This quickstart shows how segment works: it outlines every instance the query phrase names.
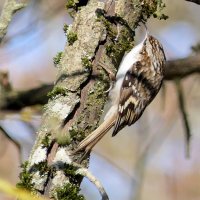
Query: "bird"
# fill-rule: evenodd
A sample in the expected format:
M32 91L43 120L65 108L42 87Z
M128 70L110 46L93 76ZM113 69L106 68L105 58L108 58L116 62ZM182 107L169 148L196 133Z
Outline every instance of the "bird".
M164 75L164 68L166 60L165 54L162 45L156 38L149 34L146 28L146 34L143 40L137 45L130 50L123 58L119 66L116 76L116 80L114 85L109 94L111 101L111 106L105 116L103 123L95 130L79 143L77 147L74 152L76 153L83 150L86 152L90 152L92 149L113 126L114 128L112 134L113 137L121 130L126 126L130 126L136 122L140 118L143 113L145 109L152 101L155 97L159 91L161 87Z

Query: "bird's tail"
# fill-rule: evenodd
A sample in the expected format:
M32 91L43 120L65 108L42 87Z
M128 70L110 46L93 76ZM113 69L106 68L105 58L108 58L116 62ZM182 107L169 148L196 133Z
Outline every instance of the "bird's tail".
M110 129L114 126L116 118L114 114L107 119L94 131L89 135L82 141L80 143L77 148L73 153L76 153L80 151L81 150L85 150L85 152L89 152L102 138Z

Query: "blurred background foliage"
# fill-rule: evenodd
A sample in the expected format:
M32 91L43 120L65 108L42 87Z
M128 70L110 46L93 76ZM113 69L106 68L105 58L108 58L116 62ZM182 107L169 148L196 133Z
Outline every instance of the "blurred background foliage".
M200 199L200 160L199 156L200 146L200 127L199 118L200 108L199 104L200 96L199 84L200 80L198 74L187 77L181 81L184 89L185 104L192 133L192 138L190 148L190 159L185 158L186 145L184 134L184 127L178 104L176 86L174 81L165 81L164 86L154 101L147 109L139 121L134 125L121 131L116 137L112 138L108 135L96 146L91 156L90 169L102 183L106 189L111 199L120 200L152 200L156 199L165 200L195 200ZM54 82L56 69L53 63L53 58L58 52L62 51L67 41L63 29L63 25L72 23L72 19L67 12L65 8L66 1L36 0L30 2L28 6L16 14L1 45L0 52L0 70L8 73L11 86L17 91L24 91ZM18 181L19 168L21 161L27 159L29 153L36 137L36 132L41 120L42 106L26 107L19 111L4 110L0 114L0 177L14 184ZM200 40L200 6L181 0L165 0L166 6L165 12L170 18L164 22L152 18L147 23L150 33L158 38L163 45L168 60L187 57L193 53L191 47L197 44ZM90 199L99 199L98 192L86 179L82 184L82 192ZM10 199L0 193L0 200ZM5 2L0 0L0 10ZM142 34L140 29L136 35ZM109 102L105 109L109 106Z

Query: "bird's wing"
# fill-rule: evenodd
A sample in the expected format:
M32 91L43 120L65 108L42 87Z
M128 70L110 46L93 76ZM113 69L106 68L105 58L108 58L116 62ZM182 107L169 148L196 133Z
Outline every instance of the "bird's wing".
M128 70L124 78L121 89L120 93L120 98L118 108L118 113L115 125L112 136L115 136L124 126L133 124L141 115L145 107L144 107L142 102L141 101L139 87L142 87L140 74L139 76L138 71L138 67L141 67L141 62L136 62L138 63L134 63L130 70Z

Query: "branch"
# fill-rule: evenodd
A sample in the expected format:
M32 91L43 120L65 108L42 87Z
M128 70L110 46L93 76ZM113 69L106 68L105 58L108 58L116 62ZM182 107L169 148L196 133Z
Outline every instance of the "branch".
M6 35L8 26L10 23L14 14L19 10L25 7L27 5L23 3L20 3L16 0L6 0L4 4L0 18L0 44L1 42L5 35Z
M1 90L0 97L0 109L3 110L19 110L23 108L28 106L40 104L42 105L48 102L48 97L47 95L49 91L53 88L53 85L43 85L37 88L31 89L27 91L15 91L12 87L9 81L9 76L7 72L1 72L0 70L0 92Z
M197 55L188 57L186 58L176 60L172 61L168 61L166 64L165 76L165 80L170 80L178 78L182 78L189 75L196 73L200 73L200 56L198 53Z
M102 185L92 173L86 168L79 168L76 172L76 174L80 175L87 178L92 182L99 191L100 195L102 196L102 200L109 200L108 196L105 190Z
M52 90L53 86L52 84L47 85L43 85L37 88L32 89L25 91L20 92L13 90L9 82L8 81L8 74L5 72L0 72L0 86L1 90L0 101L0 109L7 110L18 110L28 106L39 104L42 104L40 105L46 104L49 98L47 94ZM173 80L183 78L196 73L200 73L200 56L198 53L197 55L188 57L183 59L171 60L173 61L167 61L166 65L165 74L165 80Z
M35 88L25 91L18 92L13 90L9 92L6 93L5 96L4 102L0 102L0 108L4 110L19 110L24 108L25 107L39 104L42 105L46 104L48 102L49 96L48 98L48 93L52 90L53 86L53 85L49 84L51 85L43 85L37 88Z
M185 0L187 1L195 3L200 5L200 0Z

